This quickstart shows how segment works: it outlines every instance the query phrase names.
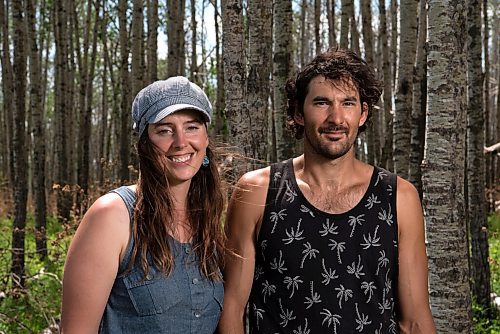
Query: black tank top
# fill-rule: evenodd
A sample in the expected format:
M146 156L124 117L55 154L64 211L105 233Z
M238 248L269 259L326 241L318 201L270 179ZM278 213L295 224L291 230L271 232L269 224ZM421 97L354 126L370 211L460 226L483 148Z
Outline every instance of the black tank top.
M292 159L271 166L270 182L263 219L256 246L255 274L249 302L250 333L288 333L292 334L353 333L399 333L397 310L398 237L396 214L396 176L388 171L375 167L367 190L360 202L345 214L330 214L313 207L303 195L296 182Z

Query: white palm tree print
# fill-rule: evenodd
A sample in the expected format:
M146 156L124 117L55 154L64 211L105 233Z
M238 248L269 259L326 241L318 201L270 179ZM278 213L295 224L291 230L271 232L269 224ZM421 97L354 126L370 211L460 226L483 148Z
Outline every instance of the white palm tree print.
M334 225L334 221L330 224L329 218L326 218L326 222L322 224L323 229L319 231L319 233L321 236L325 236L329 234L336 235L339 233L336 231L338 228L338 226Z
M273 178L274 182L277 182L280 178L281 180L282 175L281 172L277 172L273 174L275 175L274 176Z
M364 326L366 326L372 323L372 321L369 321L368 315L362 314L363 313L359 314L358 303L355 303L356 313L357 316L356 323L359 325L355 328L360 332L362 332L364 328Z
M361 217L364 217L365 215L366 214L362 214L356 217L352 216L349 216L349 220L348 222L350 227L351 225L352 229L350 236L351 237L353 236L356 226L356 225L360 225L360 227L365 220L365 219Z
M285 245L287 245L291 243L295 240L299 241L300 240L304 239L304 236L302 236L304 230L300 230L300 224L302 220L302 218L300 218L297 225L297 229L295 231L292 226L290 232L288 232L288 229L285 229L285 232L288 237L289 238L285 238L281 240L284 241Z
M363 291L365 295L368 295L368 299L367 299L366 303L369 303L373 295L375 289L376 291L377 287L375 286L373 281L369 282L364 281L363 283L362 281L361 288L365 291Z
M381 202L376 195L372 193L369 197L367 201L367 204L365 204L365 208L366 206L369 209L373 209L371 208L375 205L373 204L380 204Z
M301 204L300 209L301 212L308 213L311 217L315 218L314 212L310 209L305 206L306 205Z
M293 289L289 298L292 298L294 294L295 290L298 290L299 284L304 282L300 279L300 276L290 277L291 276L286 276L284 279L284 284L286 284L286 287L288 290Z
M269 216L270 221L274 223L271 232L272 235L275 231L275 229L277 224L280 220L283 221L287 215L286 210L287 212L287 209L283 209L278 212L271 212Z
M293 190L288 181L285 181L286 187L286 191L284 195L285 199L288 203L292 203L296 197L297 195L297 193Z
M339 288L335 288L336 291L338 291L337 296L339 303L339 308L342 309L342 301L347 302L348 300L348 299L353 297L353 291L350 289L346 289L341 283Z
M368 235L369 236L363 235L363 239L366 241L360 245L363 246L363 249L367 249L371 247L378 247L382 245L379 243L380 239L381 238L377 236L379 225L377 225L374 232L373 236L373 238L369 232Z
M389 203L388 208L388 210L382 209L378 214L379 221L380 220L385 222L390 226L392 226L393 222L393 215L391 212L391 206Z
M379 273L379 271L381 267L387 267L390 261L389 260L386 256L385 250L383 250L379 252L380 256L378 259L378 263L376 273L377 276Z
M382 334L382 326L383 324L381 323L378 329L375 330L374 334Z
M261 275L265 273L264 272L263 268L259 265L258 264L255 268L254 275L254 280L258 280Z
M379 171L377 177L376 181L374 185L375 186L377 186L379 181L381 181L386 175L387 177L387 173L383 171Z
M304 255L302 259L300 268L303 268L304 262L307 257L309 257L309 259L316 258L316 254L320 253L319 252L319 250L312 248L311 244L308 242L302 245L306 248L301 252L304 254Z
M256 319L257 330L258 328L259 330L259 319L263 320L263 315L265 312L265 310L257 308L255 304L252 305L253 309Z
M271 296L272 293L276 292L276 286L271 284L270 284L267 280L263 283L262 284L264 287L262 291L263 295L263 300L265 304L265 302L266 296Z
M322 325L324 325L326 321L327 325L328 329L332 323L334 327L334 333L337 334L337 325L340 325L340 322L341 316L336 314L332 314L331 311L325 308L324 308L322 312L320 312L320 314L325 316L322 322Z
M336 270L333 270L330 268L327 269L324 262L324 259L322 259L322 265L323 271L322 275L324 278L322 282L324 285L328 285L330 282L330 281L335 279L339 277L340 276L336 275Z
M293 334L310 334L310 329L306 328L308 327L308 320L309 319L305 318L305 323L304 328L303 330L301 325L295 330L293 330Z
M293 310L291 311L287 309L288 310L284 310L282 306L281 299L278 299L281 311L280 316L280 317L282 320L280 323L281 326L285 327L287 326L289 321L293 320L297 317L295 316L293 316Z
M308 309L317 303L321 303L321 298L319 294L314 292L313 281L310 282L310 287L311 297L306 297L306 301L303 303L307 305L306 309Z
M337 257L339 264L342 264L341 253L345 251L345 242L338 242L333 239L329 239L330 243L327 245L330 246L332 251L336 249L337 251Z
M275 258L274 257L273 262L270 263L270 267L272 270L276 270L281 274L283 274L284 271L288 270L284 265L284 260L282 260L282 252L280 249L279 254L279 259Z
M347 266L347 271L349 274L353 274L356 278L360 279L360 276L364 276L366 274L362 272L364 266L361 263L361 257L362 256L358 255L358 263L352 262L351 266Z

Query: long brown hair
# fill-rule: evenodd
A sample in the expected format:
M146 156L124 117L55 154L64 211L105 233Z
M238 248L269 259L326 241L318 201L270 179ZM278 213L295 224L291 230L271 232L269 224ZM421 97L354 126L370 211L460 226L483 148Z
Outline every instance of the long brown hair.
M172 197L170 193L164 154L151 142L146 131L139 139L137 150L139 161L139 178L137 188L137 199L134 214L134 222L132 231L134 242L129 269L135 264L139 264L146 278L149 272L148 265L148 259L161 271L167 274L171 274L174 264L174 260L169 242L169 237L174 229ZM225 204L222 182L218 171L214 150L210 145L205 152L210 162L208 166L202 166L192 179L188 193L187 205L188 217L192 230L192 248L199 261L202 274L214 282L222 279L219 268L223 267L225 243L225 236L221 219Z

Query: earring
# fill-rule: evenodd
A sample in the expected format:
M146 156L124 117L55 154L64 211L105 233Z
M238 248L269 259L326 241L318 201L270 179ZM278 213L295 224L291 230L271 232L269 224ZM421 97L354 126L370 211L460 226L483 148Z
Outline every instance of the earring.
M205 155L202 162L202 166L204 167L208 167L210 162L208 157Z

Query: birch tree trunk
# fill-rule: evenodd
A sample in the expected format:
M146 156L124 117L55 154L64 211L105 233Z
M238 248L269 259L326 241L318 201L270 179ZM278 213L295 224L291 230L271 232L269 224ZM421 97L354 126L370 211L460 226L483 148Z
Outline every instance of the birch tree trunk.
M270 147L268 137L268 104L270 92L270 78L272 65L271 55L269 51L269 45L272 45L272 2L267 0L254 0L249 2L248 14L249 34L248 79L247 77L247 95L248 117L251 140L250 156L253 160L253 168L259 168L268 164L268 152L267 148Z
M305 65L306 61L307 43L307 33L306 35L307 26L306 22L308 7L308 0L302 0L301 2L300 13L300 64L301 68Z
M349 4L348 8L350 20L350 46L351 50L360 55L360 43L359 45L360 36L357 27L354 2L353 1Z
M469 263L464 195L464 171L466 108L465 61L465 0L458 1L442 0L429 0L428 21L428 93L426 143L423 166L423 202L428 242L430 293L432 310L438 333L471 333L471 294L469 282Z
M30 49L29 58L29 72L30 88L29 107L33 125L31 131L33 139L33 186L32 190L35 208L35 236L37 253L42 260L47 257L46 218L47 214L45 187L45 168L46 148L44 106L44 102L42 99L42 90L41 53L38 46L38 32L36 26L37 7L34 0L26 0L26 15L28 31L28 41Z
M349 23L350 11L351 13L350 7L353 6L353 5L352 1L348 0L342 0L341 3L341 14L340 37L340 48L347 49L349 45Z
M5 5L4 0L0 0L0 15L2 34L2 55L1 59L2 69L2 77L3 109L5 116L5 132L3 132L5 137L7 158L7 174L10 186L14 184L13 148L12 137L13 139L13 112L14 108L13 104L14 90L14 79L10 53L9 40L9 7Z
M292 0L283 0L276 3L274 10L274 54L273 56L274 70L273 78L274 82L273 93L274 91L274 118L276 133L276 140L277 160L281 161L293 156L294 150L294 139L291 133L286 127L287 118L286 111L286 101L285 84L290 75L293 66L292 61L293 45L288 41L292 40L292 27L293 23Z
M335 18L335 0L326 0L326 6L328 25L328 36L329 48L332 48L336 46L336 39Z
M143 0L133 0L133 7L132 26L131 31L132 34L131 39L132 43L131 47L132 59L131 67L132 77L132 89L131 96L135 96L144 86L143 81L143 75L144 71L143 62L144 57L143 38L143 23L144 19L143 10Z
M196 6L196 0L191 0L190 4L191 10L191 55L190 78L191 81L199 83L199 78L197 62L198 62L197 57L197 29Z
M486 182L485 177L485 157L484 153L485 139L484 123L485 115L483 91L482 54L481 31L481 0L467 0L467 42L468 86L467 127L467 157L466 161L468 189L467 193L468 215L471 239L471 271L473 292L479 305L486 309L490 309L490 273L488 260L489 254L487 228L487 201L485 191Z
M148 29L147 34L147 47L146 51L147 55L147 82L144 83L148 84L158 80L158 73L157 69L158 65L158 20L159 22L158 13L158 0L147 0L147 25Z
M119 138L120 156L119 178L122 183L126 182L129 178L129 170L128 168L130 156L130 135L131 131L130 122L130 108L131 94L129 74L129 42L127 28L127 0L119 0L118 8L119 22L120 57L121 60L120 65L121 83L120 124Z
M365 51L365 59L369 65L375 66L374 62L373 39L371 4L370 0L362 0L361 3L362 27L364 47ZM366 135L367 137L368 150L367 159L368 163L374 165L378 165L380 158L380 135L378 134L379 124L379 116L377 111L375 114L371 116Z
M380 30L380 35L382 54L382 64L384 83L383 93L384 133L383 131L382 155L380 165L389 170L393 170L392 166L393 124L392 99L392 72L390 52L388 44L387 24L385 4L385 0L379 0Z
M321 0L314 0L314 30L315 50L315 54L319 54L321 51L321 36L320 32L321 14Z
M223 41L224 80L226 108L226 113L229 130L229 140L230 144L239 149L240 153L249 157L251 153L250 149L252 144L250 134L252 130L249 126L250 124L248 109L246 102L246 94L245 90L246 84L246 70L244 53L243 20L243 11L242 0L221 0L223 31ZM247 161L240 163L233 162L234 169L233 174L234 179L229 182L236 181L240 174L241 174L250 168Z
M411 126L410 121L412 106L413 76L413 71L416 55L417 15L416 17L418 0L402 0L400 4L401 8L399 59L397 85L395 103L396 108L395 112L393 138L394 142L393 147L394 171L400 176L407 179L409 174L409 156L411 140Z
M167 0L167 19L168 17L167 25L168 47L168 60L167 77L179 75L185 75L185 50L184 21L185 16L184 12L185 6L185 0Z
M14 204L14 217L12 227L12 251L11 274L12 284L14 288L24 288L25 282L25 233L27 209L27 197L28 191L27 172L28 168L27 155L28 151L26 139L27 135L25 126L26 118L26 93L27 83L26 76L27 72L26 29L26 24L22 1L14 1L12 7L12 23L14 32L13 37L13 58L14 92L13 142L14 174L13 194Z
M426 72L427 50L426 44L427 26L427 12L426 5L427 1L421 1L419 9L418 36L416 54L416 60L413 85L413 91L411 117L411 148L409 158L409 181L413 183L417 189L421 199L422 195L421 164L424 152L424 144L423 140L425 136L425 113L427 94L427 83Z
M66 119L69 106L68 102L71 97L68 90L70 73L68 58L69 45L68 40L68 16L67 4L65 0L56 0L54 3L54 33L56 66L55 71L55 107L54 111L56 124L55 135L55 156L58 162L56 166L57 172L56 182L57 184L57 204L58 216L62 223L67 223L70 217L71 199L65 187L69 184L70 167L69 160L70 149L68 147L72 143L69 139Z
M221 136L223 141L227 143L227 133L223 130L225 123L225 102L224 89L225 85L224 74L224 68L222 59L221 54L221 49L220 45L221 41L219 23L220 14L217 0L210 0L214 8L214 14L215 36L216 38L215 43L217 78L217 94L216 101L214 106L215 120L215 134Z

